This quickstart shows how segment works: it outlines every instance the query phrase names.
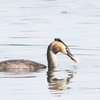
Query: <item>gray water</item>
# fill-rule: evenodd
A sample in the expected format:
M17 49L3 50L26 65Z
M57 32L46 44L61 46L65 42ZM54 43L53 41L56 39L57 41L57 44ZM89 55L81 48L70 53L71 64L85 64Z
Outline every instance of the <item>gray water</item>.
M0 0L0 61L11 59L24 59L33 60L47 65L46 55L46 51L47 47L56 37L62 39L69 47L71 51L80 61L79 63L76 63L71 60L67 56L60 53L57 55L58 65L56 71L48 72L48 68L41 70L33 72L34 71L20 70L11 70L3 72L0 72L0 100L67 100L65 99L72 100L100 100L100 42L100 0Z

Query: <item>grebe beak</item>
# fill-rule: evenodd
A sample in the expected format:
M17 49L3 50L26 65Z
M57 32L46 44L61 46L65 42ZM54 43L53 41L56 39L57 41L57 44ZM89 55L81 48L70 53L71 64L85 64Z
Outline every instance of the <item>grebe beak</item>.
M69 50L67 50L67 54L71 59L77 63L79 62L78 58L74 57Z

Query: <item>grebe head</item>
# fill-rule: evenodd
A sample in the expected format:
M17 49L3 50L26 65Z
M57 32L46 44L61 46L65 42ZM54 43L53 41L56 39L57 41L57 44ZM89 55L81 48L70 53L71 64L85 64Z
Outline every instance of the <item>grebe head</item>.
M69 56L73 61L78 62L80 61L75 57L74 58L73 53L72 55L68 47L61 39L57 38L55 38L54 42L52 44L51 49L54 54L58 54L56 53L60 52Z

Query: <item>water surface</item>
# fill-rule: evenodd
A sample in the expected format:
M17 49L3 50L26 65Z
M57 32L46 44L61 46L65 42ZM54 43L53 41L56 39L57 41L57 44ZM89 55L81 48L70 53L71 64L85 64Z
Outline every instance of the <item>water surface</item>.
M0 99L3 100L23 100L21 99L28 100L26 99L33 100L41 100L41 98L44 100L66 100L64 99L73 100L99 100L100 98L100 68L100 38L100 5L99 7L100 1L98 0L93 1L87 0L76 0L78 1L72 0L16 0L4 0L0 2L0 61L11 59L24 59L33 60L47 65L46 56L46 50L48 45L53 41L55 37L60 38L68 45L71 51L75 56L79 58L80 62L76 64L72 61L67 56L60 53L57 55L58 61L58 65L57 69L55 69L48 71L48 68L41 70L33 72L33 71L22 70L22 69L18 70L0 71Z

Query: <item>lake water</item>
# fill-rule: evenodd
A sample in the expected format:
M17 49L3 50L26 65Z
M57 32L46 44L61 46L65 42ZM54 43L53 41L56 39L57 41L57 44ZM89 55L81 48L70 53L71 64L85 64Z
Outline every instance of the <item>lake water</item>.
M57 56L58 62L58 66L55 71L48 72L48 68L34 72L30 71L22 70L13 70L2 72L0 72L0 100L58 100L100 100L100 0L0 0L0 61L11 59L26 59L36 61L47 65L46 54L47 47L56 37L62 39L69 47L71 51L80 61L78 64L69 59L67 56L60 53Z

